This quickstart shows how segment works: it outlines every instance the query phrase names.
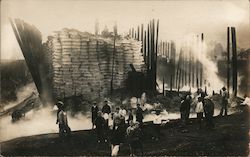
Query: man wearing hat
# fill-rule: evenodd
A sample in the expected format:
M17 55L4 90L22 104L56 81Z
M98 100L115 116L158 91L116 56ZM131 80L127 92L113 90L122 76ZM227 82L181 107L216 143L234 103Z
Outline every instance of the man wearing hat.
M106 121L106 125L108 128L109 120L109 115L111 112L111 108L108 104L108 100L105 100L104 103L104 107L103 105L102 110L103 116Z
M99 109L98 108L97 103L98 102L94 101L92 107L91 106L92 118L92 129L94 129L95 124L95 120L96 120Z
M141 108L139 103L137 103L136 116L136 121L139 122L140 126L141 128L143 124L143 112L142 108Z
M225 87L223 87L221 92L222 100L221 105L220 116L223 116L223 111L224 113L224 115L227 116L227 112L228 98L228 92Z
M67 118L67 113L65 111L65 106L63 102L62 101L58 101L56 104L58 108L57 116L57 120L56 124L59 124L59 136L62 137L64 135L66 135L69 136L71 132L70 126L69 128Z

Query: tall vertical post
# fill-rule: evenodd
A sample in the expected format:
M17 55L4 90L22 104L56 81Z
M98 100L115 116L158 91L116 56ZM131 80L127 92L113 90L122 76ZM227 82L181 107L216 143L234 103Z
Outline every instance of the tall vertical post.
M154 69L155 67L154 73L154 78L155 76L154 80L155 82L155 86L154 90L156 90L156 86L157 82L156 83L157 77L157 63L158 49L158 42L159 28L159 20L158 18L157 23L156 36L155 51L155 64Z
M150 40L150 24L148 24L147 35L147 72L149 75L150 63L150 48L151 50L150 43L151 43Z
M113 86L114 72L114 63L115 57L116 45L115 47L116 39L116 35L117 29L115 25L114 27L114 43L113 48L114 46L112 57L112 66L111 79L111 83L110 81L111 85L110 87L111 89L111 95L113 92Z
M170 78L170 91L172 94L173 83L172 79L173 81L173 75L171 75Z
M163 79L163 90L162 91L164 97L165 95L165 85L164 76Z
M132 38L134 38L134 28L132 28Z
M144 49L144 55L143 53L145 63L147 64L147 38L146 34L147 35L145 30L144 35L144 45L143 43Z
M200 56L200 87L202 87L203 81L203 66L201 60L202 56L201 58ZM204 46L204 35L202 32L201 37L201 53L205 53L203 52ZM201 54L199 55L201 56Z
M140 26L138 26L137 29L137 40L140 41Z
M237 95L237 53L236 38L236 34L235 27L231 27L232 41L232 53L233 59L232 57L233 69L232 67L233 71L233 91L235 98Z
M197 35L196 44L197 49L198 51L195 53L198 53L196 57L196 84L197 90L199 88L199 35Z
M228 95L231 93L229 92L230 90L230 29L231 28L227 27L227 85Z

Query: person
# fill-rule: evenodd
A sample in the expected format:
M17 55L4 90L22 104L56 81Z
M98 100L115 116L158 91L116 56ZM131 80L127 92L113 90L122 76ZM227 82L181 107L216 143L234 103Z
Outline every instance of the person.
M111 145L111 156L117 156L120 148L121 143L123 143L125 138L124 128L122 124L121 125L120 121L116 120L118 121L115 121L115 124L112 130L111 131L110 141Z
M221 105L220 116L223 116L223 112L225 116L227 116L227 112L228 98L228 92L224 86L221 91L222 101L221 100Z
M140 106L140 104L137 104L136 115L136 121L139 122L141 128L143 125L143 111Z
M103 116L106 121L106 127L110 126L108 125L109 123L109 115L111 112L111 108L108 104L108 100L105 100L104 103L105 103L103 107L102 106L102 110Z
M143 92L141 96L141 103L143 107L144 105L147 101L147 97L145 92Z
M119 113L120 109L119 107L116 107L116 109L112 116L113 120L113 127L116 127L114 126L119 125L122 121L122 115Z
M207 96L206 98L205 96L204 103L204 111L206 123L206 126L211 129L212 128L214 127L213 119L214 111L214 104L212 100Z
M97 114L99 110L96 102L94 100L93 105L91 108L92 116L92 129L94 129L95 123L94 123L97 117Z
M155 133L156 133L152 138L156 140L157 141L160 139L161 133L162 117L161 112L160 110L156 110L156 115L153 121Z
M140 153L142 153L139 155L143 156L143 149L142 136L142 132L139 126L139 123L137 122L133 123L132 119L130 122L129 120L129 126L126 131L127 140L130 148L130 156L135 156L136 154L136 149L138 148L140 149Z
M187 123L188 125L190 112L191 100L191 96L189 95L187 95L183 101L181 103L180 110L182 123L186 125Z
M69 126L68 127L67 114L65 110L65 106L63 102L62 101L58 101L57 104L58 110L57 115L57 119L56 124L60 125L59 126L59 136L61 137L70 136L71 132L71 130Z
M127 124L128 122L128 125L131 120L133 123L133 118L132 109L128 109L128 113Z
M120 108L119 113L121 116L121 122L125 124L125 119L127 112L123 104Z
M106 123L104 118L102 116L102 112L100 111L98 111L97 116L94 122L96 126L96 131L98 143L99 143L104 140L105 140L106 143L107 141L107 139L105 137L105 123Z
M199 129L201 129L203 114L203 106L202 97L198 97L198 103L196 105L195 111L197 114L197 118L199 126Z

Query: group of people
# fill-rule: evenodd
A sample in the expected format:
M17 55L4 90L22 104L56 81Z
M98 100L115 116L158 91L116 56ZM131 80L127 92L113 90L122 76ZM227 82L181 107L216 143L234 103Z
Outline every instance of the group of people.
M95 132L97 136L97 143L105 142L104 143L110 142L111 146L111 156L117 156L121 145L126 142L129 144L131 156L135 155L138 148L140 151L140 155L143 155L142 135L143 121L143 111L140 104L137 104L136 110L131 108L126 109L124 105L115 108L113 112L107 100L105 100L103 105L101 109L98 108L97 102L93 102L91 109L92 117L92 128ZM202 127L202 120L204 119L208 128L213 128L214 126L213 120L214 108L214 104L210 98L206 94L206 93L199 89L197 92L197 96L193 100L190 94L185 95L184 99L181 102L180 109L181 117L181 121L183 125L189 124L189 118L191 106L194 105L195 111L197 115L197 121L200 130ZM57 124L59 124L59 133L60 137L70 136L71 129L68 125L67 119L67 115L65 111L65 105L60 100L56 104L58 108L57 117ZM227 91L224 86L221 91L222 100L221 105L222 103L220 115L227 115L228 96ZM156 130L160 130L158 126ZM134 118L134 111L135 113L135 121ZM160 111L156 113L159 115Z
M142 135L141 128L142 130L143 120L143 111L139 104L137 104L137 108L135 110L135 120L134 122L133 110L131 109L126 109L123 105L120 107L116 107L114 112L111 112L111 108L109 105L107 100L105 100L104 105L100 111L99 109L96 102L94 102L92 108L91 106L92 118L92 129L96 128L95 129L95 130L97 137L97 141L98 143L103 142L107 142L109 141L111 145L111 156L117 156L119 151L120 147L121 144L127 141L129 145L131 154L133 157L135 154L138 147L140 149L140 153L143 154L143 149L141 139ZM109 124L109 120L112 118L113 122L110 126Z
M213 128L214 126L213 120L214 110L214 104L212 100L207 96L207 94L200 89L197 92L197 97L192 102L192 98L190 94L187 94L183 100L181 102L180 108L181 118L182 124L186 125L189 124L189 120L190 110L192 105L194 106L195 110L194 110L197 115L197 119L199 127L200 130L202 126L202 120L204 119L208 128ZM221 90L221 97L222 97L221 101L221 105L220 116L227 115L228 97L228 92L224 86Z

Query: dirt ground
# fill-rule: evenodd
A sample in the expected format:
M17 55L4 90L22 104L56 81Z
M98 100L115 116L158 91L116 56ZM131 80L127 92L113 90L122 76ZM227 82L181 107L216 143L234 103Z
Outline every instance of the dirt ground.
M180 126L180 120L175 120L171 121L165 126L161 128L161 138L157 141L151 138L154 136L155 132L153 124L149 123L145 124L144 129L143 143L144 145L144 156L187 156L248 156L249 152L249 106L240 106L238 112L226 117L214 117L215 127L214 129L208 129L204 127L199 131L196 119L191 119L191 124L184 128ZM4 142L1 143L1 154L4 156L76 156L110 156L110 147L109 143L97 143L94 131L89 130L85 131L74 131L71 137L65 141L61 141L58 136L58 134L46 134L27 137L23 137ZM126 142L120 147L119 155L124 156L129 156L129 148Z

